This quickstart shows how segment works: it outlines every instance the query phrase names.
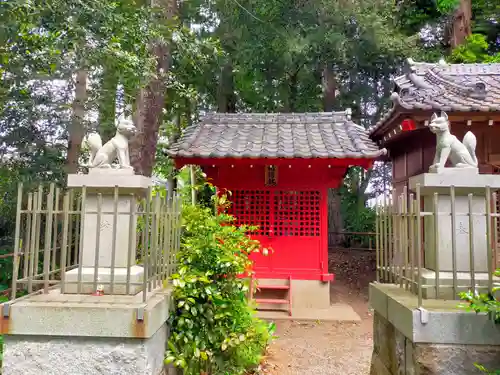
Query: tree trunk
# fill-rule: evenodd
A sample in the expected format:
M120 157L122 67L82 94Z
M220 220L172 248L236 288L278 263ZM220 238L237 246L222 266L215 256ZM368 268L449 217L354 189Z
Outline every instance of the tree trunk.
M453 15L450 38L450 45L452 49L464 43L466 38L472 34L471 27L472 11L471 0L461 0L458 8Z
M169 174L167 180L167 195L168 199L172 198L174 193L177 189L177 185L176 170L175 163L172 167L172 171ZM181 133L181 121L180 116L178 113L175 119L175 124L176 126L173 130L169 142L170 145L175 143L178 139ZM187 123L191 123L190 118Z
M330 189L328 191L328 232L333 234L328 236L329 240L328 246L333 247L338 246L343 240L342 233L344 229L342 216L341 213L341 197L338 189ZM323 68L322 75L323 101L323 110L326 112L333 112L336 100L337 83L334 73L330 68L329 64L325 64Z
M68 131L69 135L68 142L68 148L66 164L66 172L69 174L77 173L78 169L78 163L83 139L85 131L83 121L85 113L85 102L87 98L87 80L88 74L86 70L80 70L76 73L75 92L75 97L72 106L72 119L70 123Z
M279 112L288 113L297 112L298 86L298 75L301 68L299 66L294 72L285 74L286 79L284 80L282 85L283 89L282 94L282 98L283 104Z
M236 98L234 92L234 79L232 63L228 60L221 69L218 86L217 93L217 98L218 112L223 113L236 113Z
M105 66L101 83L99 99L99 127L98 131L101 136L103 144L113 137L116 131L115 123L116 113L116 93L118 82L114 73L115 72Z
M298 87L298 72L296 72L290 77L289 92L289 112L297 112Z
M323 110L326 112L332 112L334 109L336 98L336 93L337 85L335 76L333 72L329 67L328 64L325 64L322 74L323 101Z
M151 176L154 164L159 130L163 120L163 109L165 104L166 86L165 78L170 68L170 45L157 41L152 48L154 54L157 60L157 66L156 77L151 80L146 87L139 92L137 100L136 126L138 130L130 145L131 163L136 173L146 176ZM164 11L164 18L162 21L166 23L173 19L177 9L176 0L162 0L160 5Z
M329 241L328 246L333 247L337 246L343 241L343 237L342 233L344 229L343 225L343 221L341 213L341 197L338 189L329 188L328 191L327 204L328 202L328 231L329 235L328 237Z

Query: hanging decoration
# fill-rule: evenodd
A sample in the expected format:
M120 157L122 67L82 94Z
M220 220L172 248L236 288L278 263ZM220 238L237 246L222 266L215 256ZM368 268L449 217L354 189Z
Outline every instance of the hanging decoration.
M267 165L265 169L265 186L272 187L273 187L277 186L278 182L278 171L277 166L273 165Z

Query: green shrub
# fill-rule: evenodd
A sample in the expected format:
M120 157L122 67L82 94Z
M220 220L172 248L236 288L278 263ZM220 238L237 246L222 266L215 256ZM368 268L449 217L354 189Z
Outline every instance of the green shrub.
M245 233L255 228L231 226L234 219L230 216L223 214L215 215L210 208L186 205L183 209L183 231L182 244L178 256L179 266L177 274L173 275L173 297L175 310L170 319L171 333L165 361L183 369L185 375L234 375L243 374L259 365L263 353L271 338L274 327L256 318L254 310L247 299L248 280L237 276L250 272L251 264L248 255L253 252L260 251L259 243L249 238ZM224 197L217 201L218 206L224 205L227 201Z
M500 324L500 301L496 295L500 288L497 284L493 289L491 293L482 293L484 294L475 293L471 291L459 293L460 298L467 303L466 308L474 311L477 313L487 313L496 324ZM476 363L474 366L486 374L491 375L500 375L500 370L488 370L482 365ZM495 271L495 276L500 277L500 269Z

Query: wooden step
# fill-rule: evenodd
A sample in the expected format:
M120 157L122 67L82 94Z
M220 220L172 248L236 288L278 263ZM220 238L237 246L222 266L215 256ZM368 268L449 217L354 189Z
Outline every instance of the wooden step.
M292 280L290 276L282 281L288 282L288 285L279 284L275 285L271 284L258 285L254 285L254 275L251 276L249 294L249 298L254 300L258 306L259 304L268 305L288 305L287 311L289 316L293 315L292 314L292 292L291 288ZM265 291L287 291L287 298L255 298L254 293L255 289L260 290L261 293L265 294Z
M257 285L257 289L282 290L289 290L291 286L287 285Z
M258 304L289 304L289 300L285 299L262 299L256 298L255 301Z

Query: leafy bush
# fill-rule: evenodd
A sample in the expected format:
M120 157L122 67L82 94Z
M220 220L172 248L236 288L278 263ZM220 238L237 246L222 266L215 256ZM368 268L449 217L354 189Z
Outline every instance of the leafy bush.
M376 212L372 207L367 207L365 201L356 194L352 193L343 188L342 192L341 209L341 213L345 232L364 233L371 233L375 232ZM348 247L369 247L371 238L366 235L349 235L345 240L343 246Z
M271 338L274 327L256 318L247 298L248 280L238 276L251 272L251 262L248 257L250 253L260 251L259 243L249 238L245 233L255 228L231 226L234 219L226 214L215 215L210 208L186 205L183 209L183 230L182 244L178 257L179 264L178 273L172 276L173 282L173 295L175 310L171 317L171 336L168 343L169 349L166 354L166 362L183 369L185 375L234 375L243 374L260 364L262 355ZM219 207L227 203L226 197L221 197L217 203Z
M500 62L500 52L492 55L488 52L489 46L488 41L486 36L481 34L472 34L466 38L465 42L454 49L449 59L453 63L463 63L467 64L476 63L496 63Z
M465 301L468 305L464 306L468 309L474 311L477 313L488 313L496 324L500 324L500 301L496 295L499 290L500 292L500 288L497 284L493 289L491 293L482 293L484 294L475 293L471 291L459 293L460 298ZM476 363L474 366L486 374L491 375L500 375L500 370L488 370L482 365ZM495 276L500 277L500 269L495 271Z

